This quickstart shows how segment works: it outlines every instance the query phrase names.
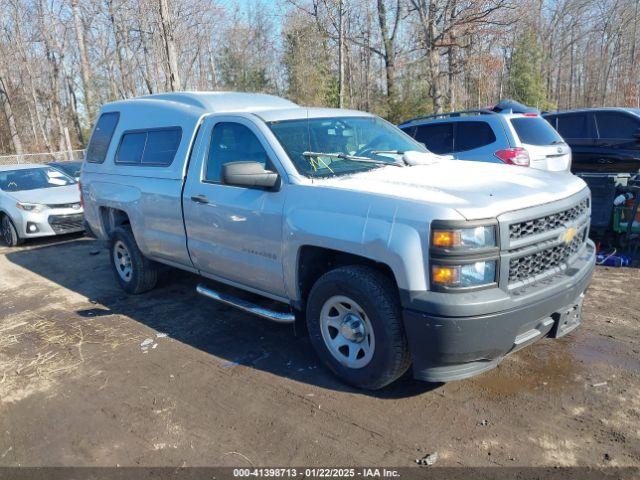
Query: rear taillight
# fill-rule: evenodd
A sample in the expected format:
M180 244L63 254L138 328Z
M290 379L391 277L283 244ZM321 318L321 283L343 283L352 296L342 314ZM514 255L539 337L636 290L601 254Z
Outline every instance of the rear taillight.
M512 148L499 150L495 152L495 156L499 158L503 162L507 164L522 166L529 166L530 164L529 154L525 149L520 147Z
M84 209L84 203L83 199L82 186L80 181L78 181L78 185L80 196L80 203L82 208Z

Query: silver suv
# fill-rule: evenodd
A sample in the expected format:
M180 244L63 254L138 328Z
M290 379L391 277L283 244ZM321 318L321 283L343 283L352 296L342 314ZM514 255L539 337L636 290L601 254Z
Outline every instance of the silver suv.
M483 109L437 114L415 118L399 125L401 129L426 146L431 151L438 154L451 154L456 159L527 166L548 171L569 171L571 166L571 150L561 137L540 115L538 111L514 102L501 102L492 109Z

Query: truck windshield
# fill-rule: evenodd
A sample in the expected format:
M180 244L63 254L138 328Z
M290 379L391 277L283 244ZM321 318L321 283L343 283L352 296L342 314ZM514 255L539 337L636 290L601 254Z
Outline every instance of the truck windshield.
M297 170L302 174L309 177L319 177L348 174L379 168L387 164L398 166L403 151L427 152L426 148L412 139L397 128L376 117L330 117L268 122L270 128L289 156ZM374 160L369 163L366 159Z
M76 183L75 180L58 170L50 167L44 168L30 168L4 171L0 171L0 190L10 192L40 189L70 185Z

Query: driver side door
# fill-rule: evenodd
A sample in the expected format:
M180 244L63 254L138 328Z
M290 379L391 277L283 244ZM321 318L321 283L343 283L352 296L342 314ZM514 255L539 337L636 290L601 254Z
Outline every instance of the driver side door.
M275 154L254 124L247 119L235 117L207 118L202 128L196 155L190 166L183 196L184 216L190 254L195 267L205 276L228 283L253 289L259 293L279 299L285 297L282 261L282 216L285 194L283 189L269 189L228 185L222 179L222 165L233 162L260 162L267 169L277 171L272 160Z

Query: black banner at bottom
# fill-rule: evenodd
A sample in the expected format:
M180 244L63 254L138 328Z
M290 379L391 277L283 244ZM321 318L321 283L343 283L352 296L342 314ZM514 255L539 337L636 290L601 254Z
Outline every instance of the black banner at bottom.
M340 468L306 467L252 467L244 468L222 467L19 467L0 467L0 480L210 480L265 479L379 479L427 480L434 479L459 480L500 480L504 479L531 480L547 479L556 480L589 480L593 479L622 480L640 480L640 467L608 467L604 468L580 467L403 467L399 468L370 466L372 467L344 467Z

